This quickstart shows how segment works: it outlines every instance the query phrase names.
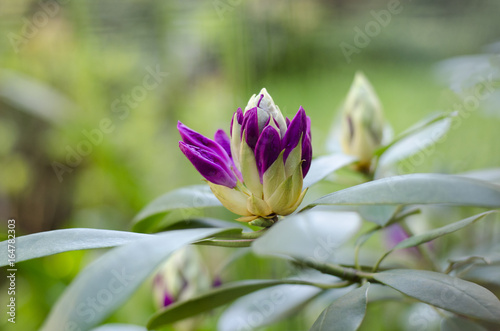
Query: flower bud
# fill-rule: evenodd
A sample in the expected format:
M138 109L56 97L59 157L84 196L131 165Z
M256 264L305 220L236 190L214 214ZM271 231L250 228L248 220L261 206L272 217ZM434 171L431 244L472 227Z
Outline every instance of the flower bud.
M230 127L230 138L221 130L217 130L214 141L204 137L179 122L178 128L183 140L179 145L182 151L200 173L207 181L215 195L227 209L242 216L237 220L249 222L259 219L274 219L278 215L287 215L293 212L300 204L306 192L302 190L303 180L309 169L312 158L310 120L301 106L292 121L285 119L265 88L260 93L251 97L244 112L240 109L233 115Z
M211 289L213 283L198 251L193 246L187 246L172 254L168 260L161 266L153 281L153 295L156 307L160 309L179 301L184 301L204 293ZM203 321L201 317L196 317L177 322L174 329L186 331L197 330L199 326Z
M343 106L343 114L341 130L341 143L344 153L356 156L359 160L361 165L369 165L376 149L381 146L384 128L384 121L381 104L372 86L363 74L358 72L350 89L347 97Z

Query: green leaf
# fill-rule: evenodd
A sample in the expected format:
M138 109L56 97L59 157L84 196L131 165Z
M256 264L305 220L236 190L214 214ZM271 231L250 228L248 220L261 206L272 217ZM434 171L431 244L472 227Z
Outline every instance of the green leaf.
M195 185L174 190L159 197L150 203L135 216L133 220L133 230L139 232L149 232L157 220L154 216L159 216L168 213L175 212L175 220L179 221L192 218L194 216L198 217L201 210L208 207L218 207L222 205L216 197L212 193L208 185Z
M489 215L495 213L499 213L496 211L488 211L447 225L442 227L431 230L422 234L413 236L403 240L390 250L384 254L384 258L395 250L408 248L417 246L426 243L435 239L443 236L457 231L467 226L472 224Z
M395 215L401 208L400 206L388 205L361 205L356 208L361 217L366 220L377 224L381 226L385 226Z
M135 325L127 324L116 324L112 323L114 324L106 324L98 327L94 329L91 330L93 331L146 331L148 330L144 327Z
M381 156L378 162L375 174L375 178L386 177L384 176L396 163L420 152L428 154L432 152L437 141L448 132L451 126L451 118L444 118L416 131L402 139L392 144L390 148L385 151Z
M315 259L324 262L333 258L335 249L339 247L354 235L361 225L361 221L357 213L351 212L334 212L330 211L314 210L289 216L279 221L274 225L261 237L253 242L252 247L253 251L258 255L271 256L282 256L300 259Z
M488 331L484 327L470 320L458 317L459 316L451 316L443 319L441 323L441 331Z
M177 302L169 306L152 316L148 323L148 328L152 329L164 326L189 317L199 314L228 303L238 298L253 292L269 287L278 285L291 283L311 286L311 283L299 281L287 280L246 280L225 285L215 289L205 294L185 301Z
M311 166L307 175L304 179L303 187L306 188L311 186L315 184L323 179L331 173L335 171L356 161L355 157L347 155L340 153L328 155L318 157L312 160Z
M118 246L140 239L148 237L149 235L130 232L97 229L75 228L73 229L66 229L50 231L32 234L16 238L16 262L21 262L27 260L69 251L86 249L103 248ZM0 266L4 266L8 264L8 259L7 252L8 242L7 240L0 243Z
M458 174L460 176L476 179L486 181L492 183L500 184L500 168L489 168L487 169L480 169Z
M451 117L451 116L455 116L455 113L440 113L432 116L421 121L417 123L397 136L397 137L388 144L379 148L374 154L377 156L381 156L383 154L390 148L404 139L420 132L424 129L433 124L442 121Z
M366 311L369 282L360 287L348 293L336 300L322 312L309 331L332 331L336 330L349 331L353 331L358 330L364 318Z
M418 300L458 314L487 321L500 323L500 301L495 295L485 288L474 283L444 274L440 273L422 270L410 270L396 269L374 274L374 279L403 293Z
M439 174L412 174L408 175L390 177L373 181L335 192L322 197L306 207L306 209L319 205L376 205L381 204L386 205L433 204L442 204L459 205L492 208L500 208L500 186L478 180L456 176Z
M457 231L480 220L489 215L494 214L499 212L497 211L490 211L475 215L468 218L452 223L439 228L434 229L422 234L413 236L402 241L397 244L393 249L402 249L417 246L424 243L428 242L440 237Z
M316 297L322 290L316 287L296 285L279 285L262 289L237 299L235 302L225 309L218 322L217 330L222 331L246 330L255 329L272 324L278 321L282 320L298 311L302 307L312 299Z
M76 328L76 324L80 331L86 331L99 324L127 299L168 256L176 250L189 243L227 231L233 231L233 229L189 229L183 230L171 231L147 237L116 248L108 252L92 263L81 272L66 289L53 307L41 330L47 331Z
M461 274L461 277L477 282L498 285L496 286L500 286L500 265L479 265L473 267L463 274Z

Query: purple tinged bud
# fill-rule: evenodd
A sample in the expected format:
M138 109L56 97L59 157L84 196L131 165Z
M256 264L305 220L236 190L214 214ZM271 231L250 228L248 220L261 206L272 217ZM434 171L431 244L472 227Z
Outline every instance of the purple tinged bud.
M213 280L212 287L214 288L218 287L222 285L222 281L220 277L218 276Z
M166 307L170 305L175 302L175 299L167 293L164 294L163 307Z
M184 142L179 142L179 146L181 150L188 159L203 177L210 182L216 184L225 186L233 189L237 183L236 175L231 171L231 164L227 162L220 156L208 150L205 150L196 146L190 145Z
M262 177L265 171L275 162L279 155L282 149L281 146L281 141L279 132L271 126L266 126L260 136L255 148L255 155L257 166L262 184Z
M390 249L394 248L397 244L406 239L410 237L406 231L398 224L393 224L386 229L386 235L388 248ZM419 253L418 249L415 247L411 247L404 250L406 251L418 255Z
M230 158L232 157L231 152L230 144L230 140L224 130L220 129L218 130L217 130L214 136L214 140L224 149Z
M300 106L299 110L288 126L287 130L283 139L283 146L285 150L284 155L284 162L288 157L288 156L293 149L297 146L303 134L305 137L306 129L306 121L307 123L306 115L304 109Z

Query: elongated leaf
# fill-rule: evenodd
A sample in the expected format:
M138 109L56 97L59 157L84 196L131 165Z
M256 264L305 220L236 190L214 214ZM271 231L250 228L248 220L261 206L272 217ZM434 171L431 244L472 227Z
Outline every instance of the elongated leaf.
M426 155L432 153L435 148L434 146L440 138L448 132L451 126L451 118L444 118L431 124L417 132L415 132L398 141L383 153L379 160L376 171L375 178L383 177L385 173L397 163L411 156L420 152Z
M319 288L310 286L294 285L287 285L285 284L262 289L242 297L238 299L227 308L225 309L218 322L217 330L222 331L247 330L259 329L264 326L272 324L284 319L294 314L313 299L324 291ZM321 283L330 283L334 277L316 272L307 272L297 276L298 279L313 281Z
M305 188L311 186L325 178L326 176L335 171L354 162L356 159L352 156L347 155L340 153L328 155L318 157L312 160L311 166L309 171L307 175L304 179L303 187Z
M360 326L364 318L366 312L367 298L369 283L363 284L363 286L348 293L336 300L322 312L309 331L335 331L333 330L353 331L357 330Z
M422 120L400 134L392 141L386 145L379 148L375 153L375 155L379 156L385 153L388 149L397 144L401 141L413 135L417 134L429 126L455 115L454 113L442 113L433 115L428 118Z
M152 316L148 323L148 328L153 329L202 313L230 302L240 297L248 294L268 287L285 284L289 284L292 280L248 280L222 286L205 294L192 299L172 304L163 310ZM303 281L301 285L311 286L311 284Z
M284 218L272 227L261 237L252 243L252 249L257 255L272 256L282 256L303 259L314 259L322 262L331 261L335 256L334 251L354 235L361 225L361 221L357 213L351 212L309 211Z
M415 235L400 242L391 250L401 249L418 246L419 245L431 241L435 239L454 232L459 230L478 221L487 216L494 213L499 213L496 211L489 211L462 220L457 222L452 223L442 227L428 231L419 235Z
M374 278L378 281L391 287L409 296L424 302L449 311L466 316L493 322L500 323L500 302L495 295L485 288L473 283L441 273L421 270L408 270L396 269L375 274Z
M398 176L376 180L332 193L318 199L305 208L310 208L319 205L375 205L382 204L386 205L431 204L445 204L496 208L500 208L500 186L491 184L478 180L456 176L439 174L412 174L408 175Z
M388 205L362 205L357 207L357 210L362 218L366 220L377 224L383 226L385 226L401 208L400 206Z
M486 169L480 169L458 174L460 176L476 179L498 184L500 183L500 168L490 168Z
M83 270L64 292L52 309L41 330L48 331L67 329L73 328L77 325L81 331L86 331L97 325L107 317L131 295L142 283L171 253L185 245L198 240L215 235L226 230L216 229L187 229L167 232L147 237L116 248L106 253Z
M455 316L451 316L443 319L441 323L441 331L488 331L480 325L469 320Z
M55 254L63 252L86 249L103 248L118 246L149 236L149 235L130 232L97 229L75 228L73 229L66 229L50 231L32 234L16 238L16 262L20 262L31 259ZM8 248L8 241L4 241L0 243L0 266L4 266L8 264L7 248Z
M215 196L214 196L207 185L196 185L178 189L167 193L154 200L136 215L133 220L134 224L133 227L134 231L145 232L150 229L154 220L154 216L162 215L171 212L177 212L180 214L175 216L178 221L191 218L193 216L200 217L199 213L202 208L223 206Z
M461 277L477 282L483 283L494 284L500 287L500 265L479 265L481 266L476 266L467 271L466 273L461 275Z
M135 325L127 324L106 324L91 330L94 331L146 331L148 330L144 327Z

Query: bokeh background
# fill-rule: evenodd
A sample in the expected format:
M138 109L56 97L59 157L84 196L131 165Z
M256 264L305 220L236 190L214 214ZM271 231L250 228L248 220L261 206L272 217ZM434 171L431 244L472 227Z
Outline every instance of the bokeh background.
M500 26L498 1L399 1L398 12L361 47L356 46L356 28L364 30L369 22L377 22L372 12L386 10L396 1L296 0L261 1L231 0L168 1L150 0L90 0L84 1L0 0L0 219L4 238L7 218L16 218L18 235L69 227L86 227L127 230L134 215L152 199L179 186L202 183L200 177L179 151L176 126L178 119L209 137L219 128L229 129L231 114L239 107L244 107L251 95L266 87L285 115L292 116L301 104L312 119L314 156L326 153L326 140L356 71L362 70L373 84L382 102L387 119L397 134L437 110L452 111L463 98L460 93L471 77L498 77ZM500 110L495 102L476 108L414 171L452 173L500 165ZM80 270L102 251L66 253L20 264L17 281L18 314L16 330L37 330L59 295ZM143 324L154 310L149 283L109 320ZM233 268L223 276L228 280L256 276L267 277L266 261L255 260L249 267ZM368 315L364 330L400 329L398 322L384 323L373 313ZM268 330L304 330L310 321L300 315ZM342 50L342 42L358 48L347 60ZM0 303L7 302L5 277L0 282ZM213 329L217 310L204 325L206 330ZM0 329L7 328L7 321L4 315L0 320ZM215 250L206 259L225 254ZM462 57L453 62L441 62L455 57Z

